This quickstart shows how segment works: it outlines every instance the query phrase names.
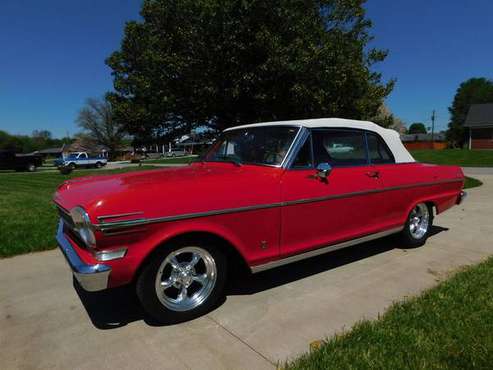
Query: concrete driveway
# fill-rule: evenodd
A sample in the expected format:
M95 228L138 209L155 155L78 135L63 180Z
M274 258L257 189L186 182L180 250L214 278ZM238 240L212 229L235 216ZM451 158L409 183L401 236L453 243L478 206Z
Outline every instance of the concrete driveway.
M402 249L396 238L388 238L339 251L249 277L236 278L225 300L214 312L194 321L174 326L158 326L143 315L131 294L124 288L109 293L85 294L74 289L67 265L58 250L0 260L0 368L5 369L111 369L167 368L222 369L267 369L308 350L311 342L350 328L356 322L364 318L374 318L393 302L415 294L434 285L460 266L477 263L493 253L493 175L480 175L485 186L470 190L466 203L438 217L433 235L425 246L417 249Z

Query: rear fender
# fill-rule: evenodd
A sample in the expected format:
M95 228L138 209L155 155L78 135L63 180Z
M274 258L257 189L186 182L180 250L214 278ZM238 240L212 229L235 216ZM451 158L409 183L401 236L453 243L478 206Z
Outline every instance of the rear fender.
M417 204L422 203L432 204L435 208L437 214L441 213L455 205L457 201L457 197L458 197L460 193L460 189L458 190L449 191L431 196L426 196L415 199L414 203L409 205L409 207L404 215L408 215Z

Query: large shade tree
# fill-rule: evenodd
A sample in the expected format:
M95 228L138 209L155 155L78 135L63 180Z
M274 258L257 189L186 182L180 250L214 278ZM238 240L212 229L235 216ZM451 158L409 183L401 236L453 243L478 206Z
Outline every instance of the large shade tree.
M426 125L420 122L414 122L416 123L412 123L409 128L408 131L409 134L426 134L427 132Z
M114 119L111 105L106 99L88 98L84 106L79 112L76 121L78 125L83 131L81 136L86 141L90 141L94 143L108 147L110 156L113 157L126 136L126 132L123 126Z
M112 54L106 61L113 71L115 92L110 95L116 118L125 124L129 132L137 137L160 136L190 131L194 127L206 125L219 130L236 124L261 121L325 117L334 116L358 119L370 119L376 116L383 100L392 91L393 81L384 84L380 74L372 70L372 65L385 59L386 51L369 48L371 22L365 17L364 0L271 0L267 1L227 0L144 0L141 11L142 21L127 22L120 49Z
M449 128L447 132L447 139L452 146L463 147L466 140L467 134L464 125L469 109L472 104L489 103L493 103L493 81L485 78L472 78L461 83L455 94L451 107L449 107L450 117Z

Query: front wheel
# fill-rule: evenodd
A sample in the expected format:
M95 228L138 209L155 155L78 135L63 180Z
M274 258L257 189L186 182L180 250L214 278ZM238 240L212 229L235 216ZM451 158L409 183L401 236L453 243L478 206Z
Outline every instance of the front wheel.
M96 162L95 167L98 169L102 167L102 163L100 162Z
M36 166L34 164L30 163L26 166L26 170L29 172L35 172L36 170Z
M198 243L182 243L173 247L164 247L155 254L152 259L143 269L138 278L136 286L137 295L145 311L159 322L169 324L187 321L207 313L223 295L226 273L226 260L224 255L219 249L209 245Z
M401 233L402 240L407 246L414 247L420 246L424 244L429 236L433 220L433 212L431 206L424 203L419 203L413 208L409 214L404 228Z

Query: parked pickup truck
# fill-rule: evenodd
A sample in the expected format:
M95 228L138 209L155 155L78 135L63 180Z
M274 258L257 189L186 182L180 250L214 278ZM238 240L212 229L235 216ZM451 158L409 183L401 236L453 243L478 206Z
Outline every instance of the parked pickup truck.
M24 154L17 154L13 151L5 150L0 150L0 170L6 170L27 171L32 172L36 171L36 168L41 166L43 161L42 157L38 155Z
M107 164L107 159L102 157L91 157L85 152L79 152L75 153L72 153L68 156L64 158L59 159L55 161L55 165L60 168L61 167L66 167L71 169L80 168L86 168L90 167L101 168Z

